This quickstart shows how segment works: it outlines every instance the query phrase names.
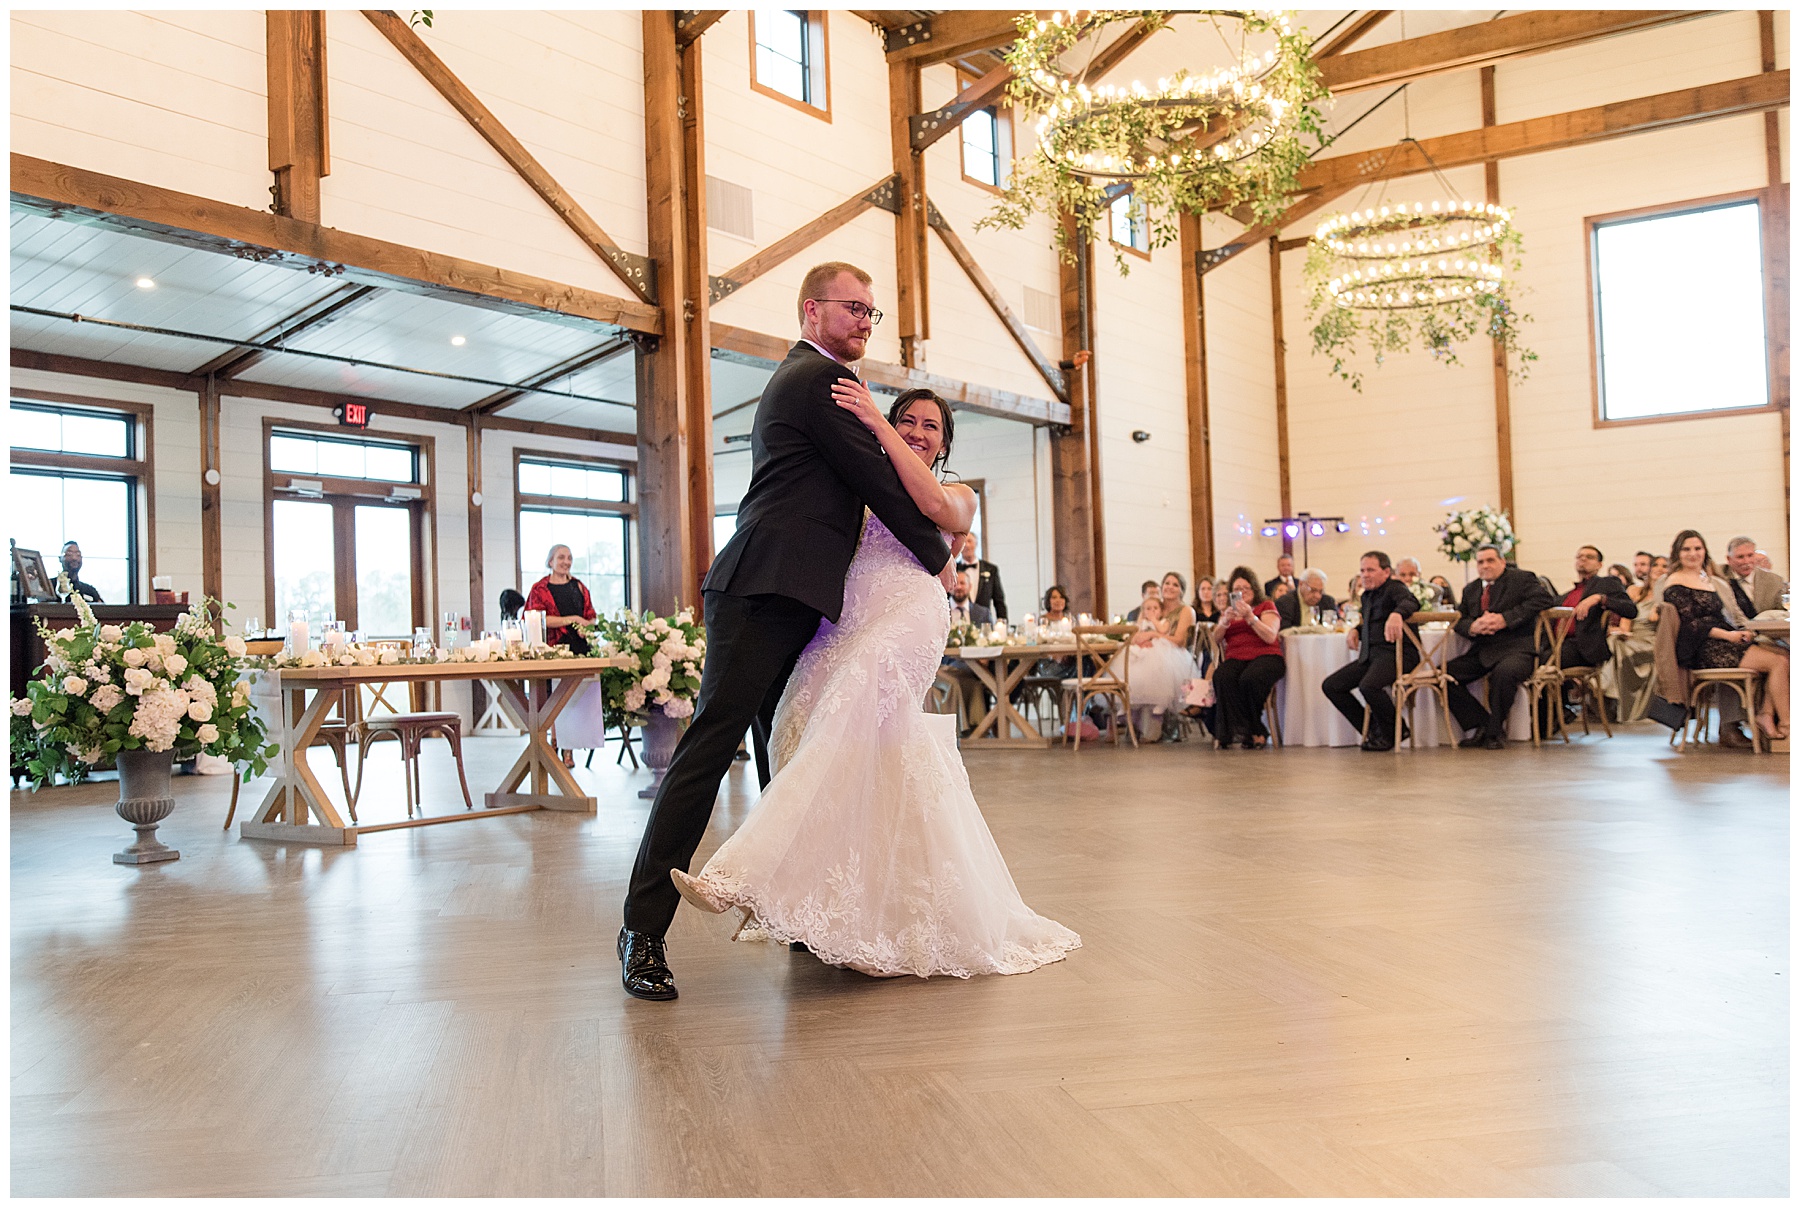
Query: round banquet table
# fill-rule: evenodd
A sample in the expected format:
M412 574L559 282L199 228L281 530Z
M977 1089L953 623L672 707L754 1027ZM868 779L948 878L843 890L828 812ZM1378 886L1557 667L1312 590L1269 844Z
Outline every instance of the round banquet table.
M1286 674L1276 688L1284 745L1316 747L1356 746L1362 737L1323 695L1322 680L1353 659L1346 633L1309 633L1287 632L1281 635L1287 667ZM1428 700L1423 693L1416 697L1411 723L1419 746L1437 746L1446 741L1440 707L1434 691ZM1469 642L1452 630L1427 628L1422 635L1427 650L1435 656L1441 643L1450 642L1444 658L1454 658L1469 649ZM1519 692L1508 717L1507 734L1512 740L1530 739L1530 712L1525 693ZM1485 704L1488 682L1485 676L1470 691ZM1449 740L1461 737L1457 731Z

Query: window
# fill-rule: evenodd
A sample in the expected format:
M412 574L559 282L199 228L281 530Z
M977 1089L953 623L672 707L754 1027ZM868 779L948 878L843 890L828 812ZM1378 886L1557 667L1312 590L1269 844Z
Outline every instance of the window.
M75 405L15 397L10 406L9 536L22 548L38 550L52 574L58 573L61 549L67 540L77 541L84 559L78 576L97 590L105 602L119 605L139 601L140 490L150 479L148 451L149 410L116 410L107 405ZM148 519L148 498L142 510Z
M630 498L631 478L626 465L521 452L516 455L517 537L521 592L544 576L547 553L555 544L569 545L573 559L572 574L586 585L596 612L605 613L632 606L632 527L637 508Z
M827 48L825 13L821 11L777 10L755 9L750 14L753 89L829 120L829 92L826 68Z
M996 106L989 106L968 115L960 125L962 173L965 180L993 190L1003 189L1009 181L1012 152L1010 115ZM958 72L959 87L967 87L974 79Z
M1121 247L1148 256L1149 250L1149 239L1148 226L1143 207L1133 193L1128 192L1113 200L1109 211L1110 219L1111 241Z
M413 438L425 444L341 436L272 422L265 425L268 475L268 529L267 586L271 620L279 626L294 609L304 611L313 622L334 618L372 638L409 638L416 627L427 625L425 555L432 495L427 473L429 438Z
M1692 414L1768 407L1770 394L1766 327L1760 203L1754 194L1702 204L1589 219L1596 422L1640 421Z

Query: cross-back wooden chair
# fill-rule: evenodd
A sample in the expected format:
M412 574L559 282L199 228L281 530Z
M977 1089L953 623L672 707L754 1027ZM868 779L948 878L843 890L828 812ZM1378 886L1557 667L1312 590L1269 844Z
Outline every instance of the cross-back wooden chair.
M1452 680L1444 666L1449 644L1447 640L1438 641L1434 651L1424 640L1422 625L1440 622L1454 624L1460 613L1421 610L1406 619L1401 640L1396 643L1396 679L1392 689L1395 703L1394 749L1397 754L1402 748L1407 731L1403 723L1410 705L1416 715L1416 702L1419 697L1435 698L1441 707L1447 735L1456 733L1448 695L1448 687ZM1418 661L1410 672L1404 667L1404 652L1408 645L1418 652ZM1410 742L1417 749L1418 725L1412 725Z
M1531 715L1531 738L1534 748L1540 744L1546 719L1552 733L1561 735L1565 743L1570 742L1562 716L1562 688L1561 647L1565 636L1563 622L1573 617L1573 609L1565 607L1554 607L1539 612L1534 629L1534 649L1537 653L1537 663L1532 674L1522 685L1527 697ZM1543 699L1547 694L1552 702L1547 709L1543 704Z
M1076 677L1063 681L1065 696L1072 696L1073 706L1066 715L1079 722L1089 701L1096 698L1107 698L1117 702L1109 717L1109 732L1116 745L1118 724L1121 716L1133 747L1139 744L1130 718L1129 661L1130 637L1137 632L1135 625L1074 626ZM1073 746L1079 748L1081 728L1076 725Z

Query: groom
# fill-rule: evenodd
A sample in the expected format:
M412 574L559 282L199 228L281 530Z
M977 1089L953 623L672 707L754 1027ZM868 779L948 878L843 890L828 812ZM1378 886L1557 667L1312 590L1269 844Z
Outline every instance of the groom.
M830 396L833 381L856 376L847 366L861 358L875 320L870 275L846 262L828 262L808 270L798 295L802 338L776 370L761 397L752 432L753 473L738 513L737 532L715 558L703 585L707 648L695 715L679 742L650 813L628 889L618 946L624 989L632 996L657 1001L678 997L662 941L680 901L669 871L688 868L710 819L718 788L747 729L756 721L766 734L789 675L823 619L839 620L847 571L856 550L866 505L932 574L946 574L950 555L945 539L912 502L871 432Z

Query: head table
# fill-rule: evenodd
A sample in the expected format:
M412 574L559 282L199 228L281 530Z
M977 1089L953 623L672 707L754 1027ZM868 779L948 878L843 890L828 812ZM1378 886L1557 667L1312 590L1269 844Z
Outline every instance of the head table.
M240 828L243 838L355 847L357 834L544 809L595 813L597 805L562 764L549 740L550 726L582 684L606 668L630 666L636 661L626 656L285 669L260 673L252 696L276 696L270 736L281 748L274 767L275 782L259 806ZM480 679L499 686L501 706L526 735L526 748L494 792L486 793L484 809L371 824L347 824L309 767L305 755L342 693L369 682L439 682ZM517 791L529 776L529 791Z
M1039 659L1072 659L1078 651L1074 639L1051 639L1039 643L974 646L947 646L945 656L961 660L995 698L995 705L961 742L982 749L1018 748L1046 749L1057 739L1045 736L1013 706L1011 695ZM1094 637L1084 644L1087 653L1105 655L1117 648L1117 642Z

